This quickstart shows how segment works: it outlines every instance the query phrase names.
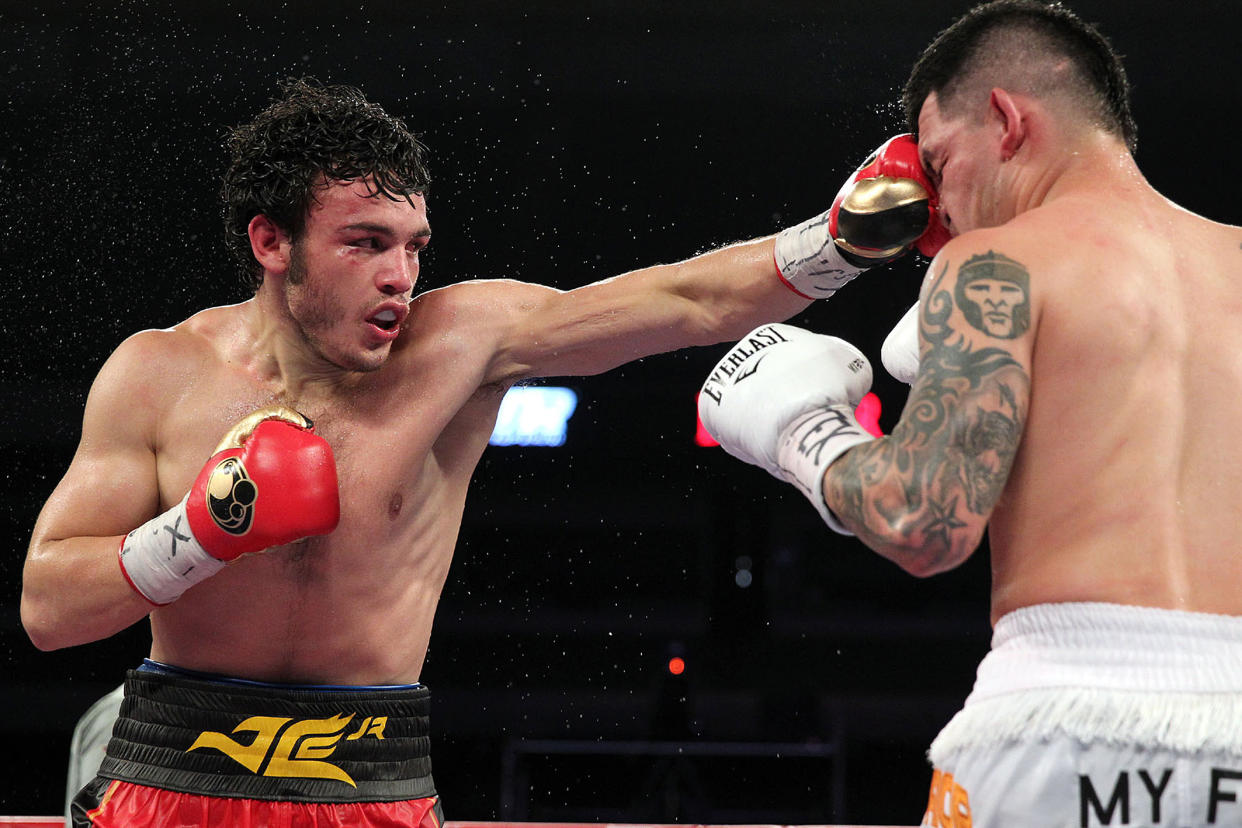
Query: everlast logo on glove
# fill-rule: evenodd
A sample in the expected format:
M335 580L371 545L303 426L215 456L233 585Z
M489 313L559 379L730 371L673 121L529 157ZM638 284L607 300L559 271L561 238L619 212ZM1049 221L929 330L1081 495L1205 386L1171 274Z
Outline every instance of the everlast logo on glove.
M795 484L809 498L831 529L849 533L830 513L821 491L825 469L845 451L872 438L857 422L852 411L869 390L872 369L861 351L843 340L778 322L758 327L745 337L717 364L700 390L697 412L704 427L729 454L764 469L778 479Z
M763 326L752 332L747 338L740 341L717 365L702 387L701 392L719 404L722 398L723 387L746 362L770 346L790 341L774 326ZM733 379L734 383L739 382L751 374L757 366L757 360L754 366Z
M230 456L218 464L211 474L206 489L208 509L212 519L221 530L233 535L244 535L249 531L252 521L257 489L239 458Z

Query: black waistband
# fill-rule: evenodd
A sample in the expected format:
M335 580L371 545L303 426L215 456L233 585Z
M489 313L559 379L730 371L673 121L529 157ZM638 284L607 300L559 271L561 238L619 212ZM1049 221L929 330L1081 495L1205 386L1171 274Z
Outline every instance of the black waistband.
M429 693L428 688L339 690L234 685L151 671L129 671L126 680L125 698L99 775L186 793L285 801L370 802L423 798L435 794L429 755Z

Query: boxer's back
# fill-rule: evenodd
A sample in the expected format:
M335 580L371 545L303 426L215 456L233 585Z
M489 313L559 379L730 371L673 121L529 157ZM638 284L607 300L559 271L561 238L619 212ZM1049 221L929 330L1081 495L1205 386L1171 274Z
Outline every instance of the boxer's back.
M1049 601L1111 601L1209 612L1242 613L1242 556L1235 547L1242 511L1242 229L1208 222L1153 195L1130 199L1113 197L1066 198L1021 218L1014 230L1028 254L1033 288L1041 291L1029 418L1010 481L990 523L994 618L1020 606Z

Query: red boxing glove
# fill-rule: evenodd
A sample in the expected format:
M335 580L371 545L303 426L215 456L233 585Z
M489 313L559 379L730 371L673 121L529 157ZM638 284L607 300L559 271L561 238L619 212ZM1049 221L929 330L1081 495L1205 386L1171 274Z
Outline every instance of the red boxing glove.
M194 482L186 508L189 529L207 552L219 560L231 561L244 554L288 543L299 538L331 532L339 520L338 484L332 451L326 440L314 434L311 422L295 412L263 409L246 418L231 429Z
M839 191L829 212L829 232L847 261L860 267L874 266L898 258L913 246L926 256L933 257L949 239L949 233L939 219L937 194L921 165L916 138L911 134L901 134L890 139L871 155Z
M339 520L339 496L334 456L326 440L314 434L311 420L285 407L272 407L253 412L230 430L199 474L189 494L180 503L127 535L122 541L119 557L122 573L133 588L157 607L170 603L190 587L211 576L238 557L306 537L332 532Z

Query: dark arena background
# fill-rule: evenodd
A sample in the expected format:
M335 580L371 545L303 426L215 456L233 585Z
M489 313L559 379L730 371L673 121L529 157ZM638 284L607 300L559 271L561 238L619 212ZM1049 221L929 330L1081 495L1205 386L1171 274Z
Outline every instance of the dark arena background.
M0 559L0 814L60 814L70 733L78 717L146 654L146 623L109 640L48 654L34 650L18 616L22 563L34 518L73 454L88 386L104 359L129 332L175 324L203 306L241 301L249 295L225 259L217 198L225 128L251 118L289 75L353 84L410 124L430 148L433 243L423 261L422 290L482 276L518 278L567 288L780 229L827 208L846 174L901 125L897 92L920 48L969 3L944 1L482 2L0 2L0 325L5 554ZM460 820L913 824L927 801L926 745L966 696L989 640L987 547L955 572L920 581L825 527L796 490L695 441L694 393L724 345L653 357L599 377L549 380L579 396L561 447L490 447L479 468L422 679L433 689L433 761L449 819ZM1238 17L1232 2L1154 3L1084 0L1070 6L1101 27L1127 58L1139 131L1139 164L1158 188L1188 209L1239 224ZM882 339L915 297L926 262L912 257L862 278L793 321L852 340L874 359L884 428L893 426L905 391L878 366ZM1068 439L1091 422L1065 422Z

